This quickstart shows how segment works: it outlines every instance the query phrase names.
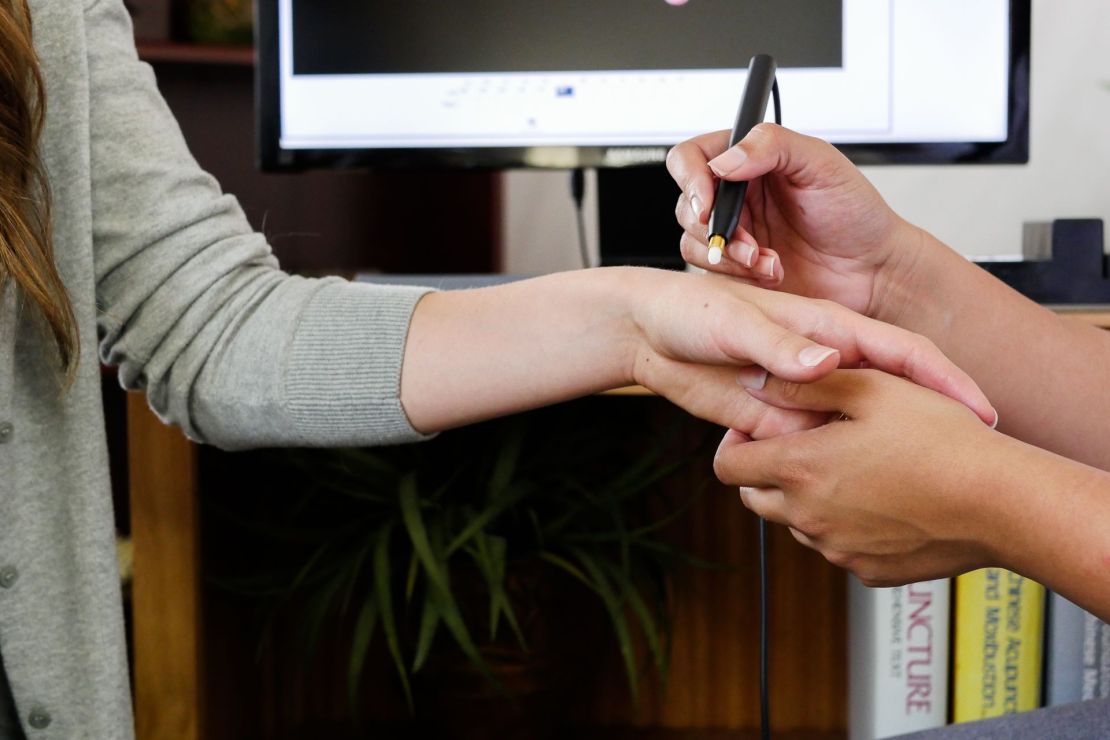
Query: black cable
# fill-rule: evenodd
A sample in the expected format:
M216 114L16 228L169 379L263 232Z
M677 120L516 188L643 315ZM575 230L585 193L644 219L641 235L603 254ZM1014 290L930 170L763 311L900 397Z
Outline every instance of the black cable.
M760 690L760 723L762 740L770 740L771 734L769 702L768 657L769 648L768 591L768 577L766 535L766 520L760 516L758 525L759 539L760 608L760 674L759 678ZM780 95L776 77L772 84L772 92L775 124L781 125L782 121Z
M761 736L762 740L770 740L771 735L769 713L768 670L768 605L766 535L766 520L761 516L758 523L759 541L760 601L760 716Z
M777 125L781 125L782 118L781 113L781 104L778 85L776 77L772 84L772 92L775 122Z
M585 190L585 174L583 168L577 168L571 171L571 196L575 206L579 248L583 268L591 268L591 261L588 253L584 210L583 206Z

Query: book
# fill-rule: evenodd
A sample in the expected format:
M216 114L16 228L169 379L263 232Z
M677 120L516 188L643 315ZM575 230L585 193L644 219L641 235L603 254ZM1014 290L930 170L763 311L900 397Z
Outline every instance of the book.
M1045 705L1051 706L1083 700L1084 686L1088 679L1088 660L1092 661L1097 650L1092 640L1089 652L1085 650L1087 637L1086 621L1089 614L1057 593L1049 593L1046 616L1045 667ZM1092 638L1097 636L1097 631L1092 631ZM1097 684L1097 671L1095 677Z
M849 736L851 740L874 740L945 725L948 707L950 580L944 579L892 588L869 588L850 576L849 595Z
M959 576L956 581L953 689L953 718L955 722L970 721L1035 709L1041 704L1044 611L1046 597L1043 585L1001 568L987 568Z
M1110 697L1110 625L1087 612L1083 612L1084 618L1083 624L1082 671L1082 684L1080 700L1085 700Z
M1045 698L1048 706L1100 698L1110 698L1110 625L1056 593L1050 593L1046 615Z

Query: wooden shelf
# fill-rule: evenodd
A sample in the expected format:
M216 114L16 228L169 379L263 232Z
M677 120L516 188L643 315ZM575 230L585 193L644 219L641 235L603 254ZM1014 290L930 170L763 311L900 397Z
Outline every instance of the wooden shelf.
M137 46L140 58L150 63L197 64L235 66L253 66L255 62L255 55L253 47L169 42L140 42Z
M1103 328L1110 329L1110 306L1079 306L1075 307L1059 306L1053 306L1052 309L1061 315Z
M760 736L758 729L697 729L608 727L581 729L573 734L579 740L757 740ZM775 730L772 736L779 740L843 740L847 733L834 731L829 732L798 730Z

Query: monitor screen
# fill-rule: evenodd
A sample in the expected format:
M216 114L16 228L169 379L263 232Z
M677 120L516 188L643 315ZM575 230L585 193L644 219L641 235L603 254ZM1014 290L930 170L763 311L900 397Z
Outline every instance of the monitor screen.
M670 146L697 133L727 127L732 121L750 57L762 51L776 57L786 125L844 146L861 161L1026 161L1027 151L1029 0L560 0L556 2L410 0L401 4L356 0L261 0L259 7L260 147L264 167L403 165L578 167L639 165L661 161Z

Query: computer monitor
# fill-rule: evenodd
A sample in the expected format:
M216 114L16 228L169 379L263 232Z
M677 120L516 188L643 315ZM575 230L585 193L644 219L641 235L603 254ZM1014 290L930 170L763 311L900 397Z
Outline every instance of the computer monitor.
M257 0L260 160L265 170L353 166L618 167L661 162L669 146L698 133L725 127L731 123L750 57L761 51L777 57L786 124L834 142L860 162L1024 162L1027 156L1030 0L560 0L556 3L521 0L412 0L390 3L359 0Z

